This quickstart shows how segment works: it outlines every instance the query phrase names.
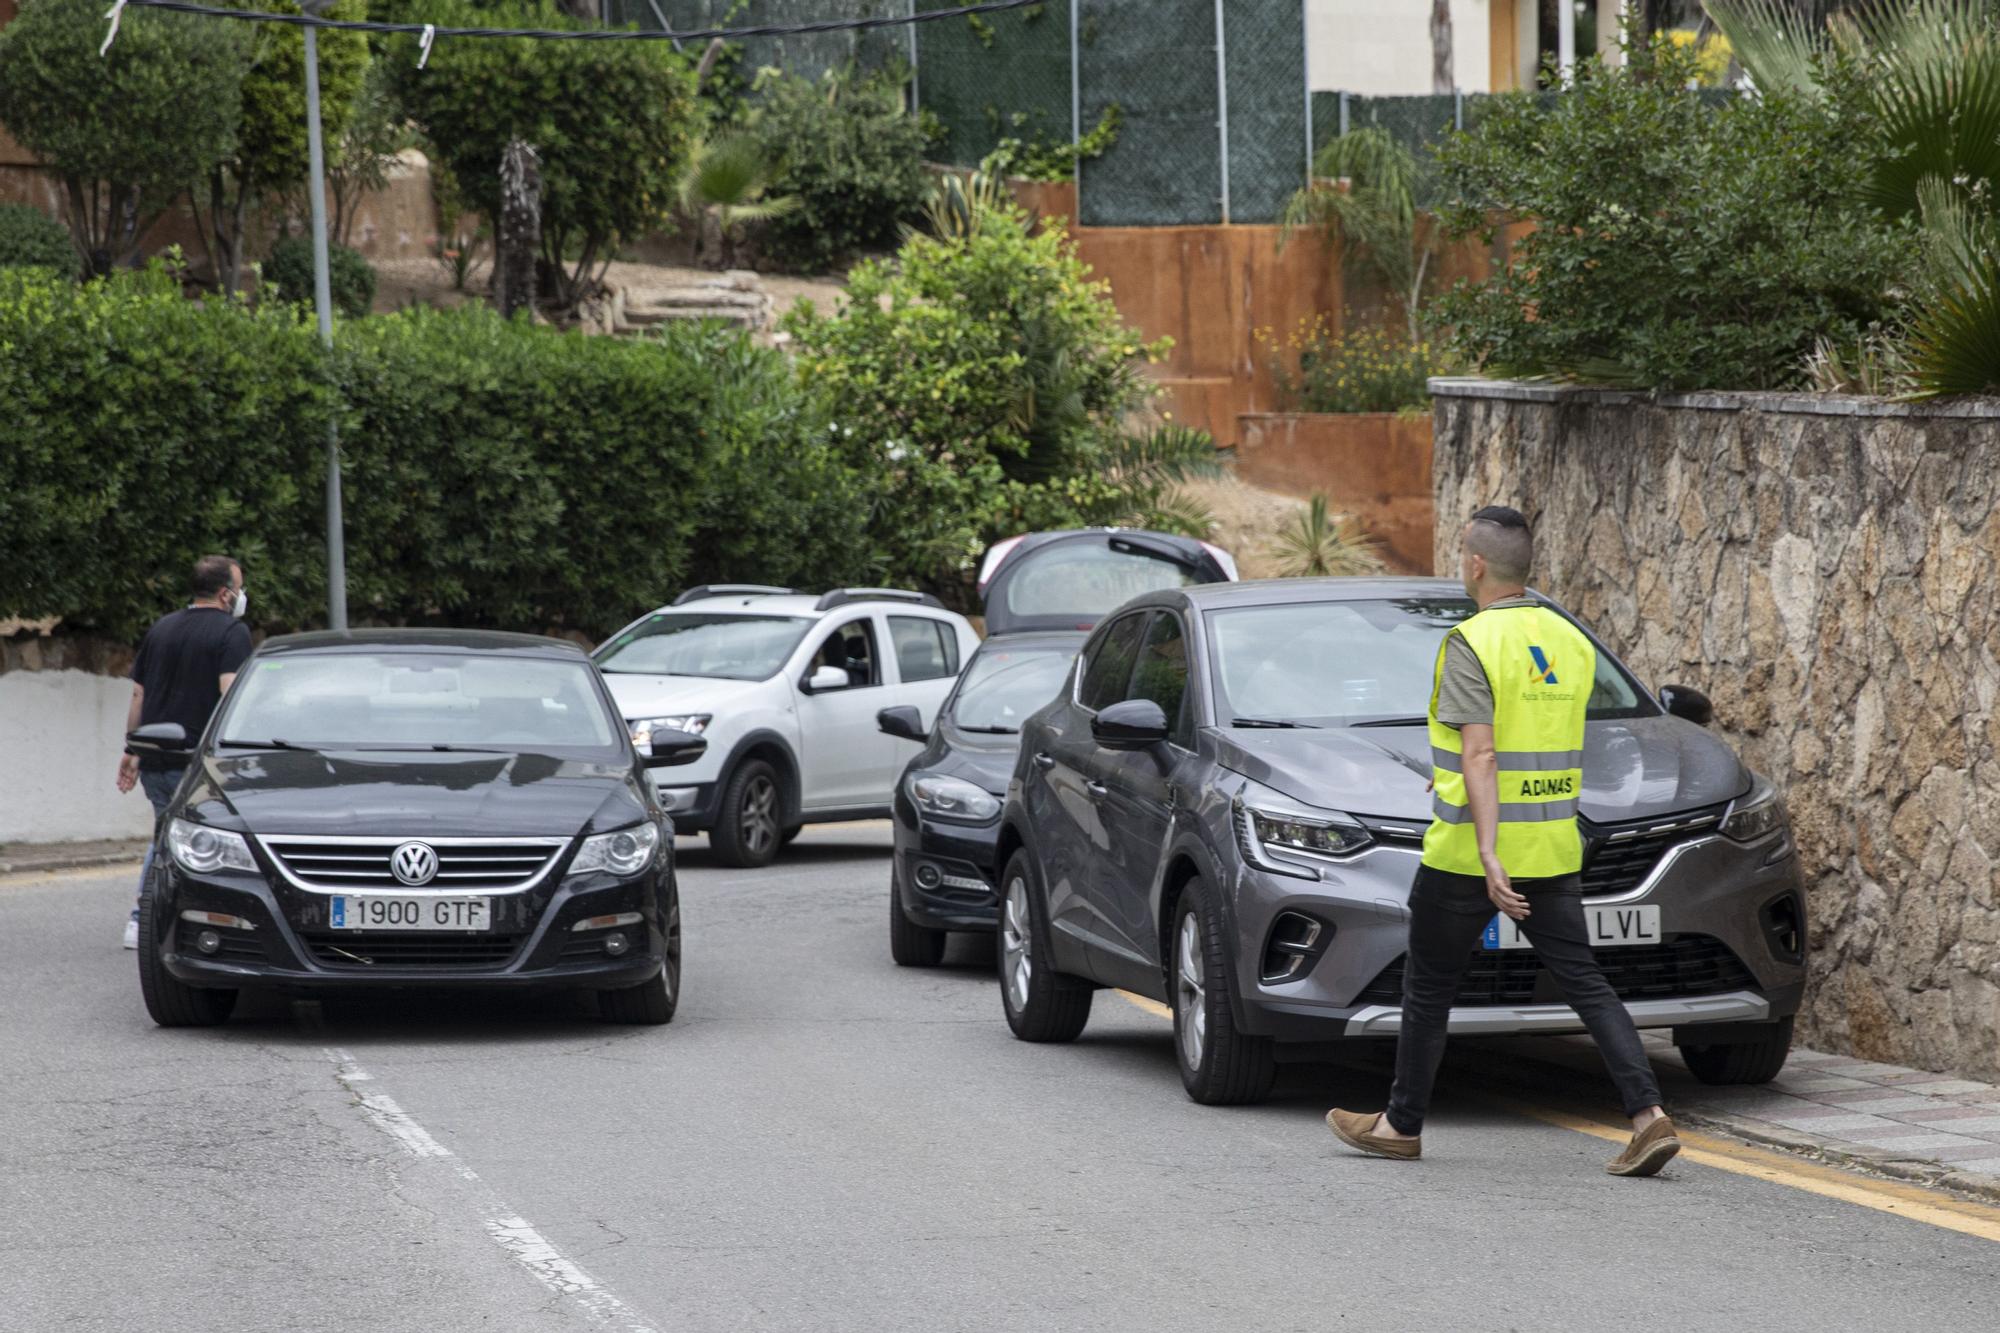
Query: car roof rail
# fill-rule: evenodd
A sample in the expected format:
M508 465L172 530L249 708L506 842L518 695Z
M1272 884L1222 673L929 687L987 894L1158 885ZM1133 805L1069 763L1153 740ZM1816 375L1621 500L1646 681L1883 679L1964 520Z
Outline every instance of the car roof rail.
M796 595L797 589L768 585L746 584L707 584L687 589L674 598L670 605L677 606L693 601L713 597L733 595Z
M946 609L941 601L933 595L909 590L878 588L847 588L831 590L821 596L815 605L815 610L824 611L855 602L886 600Z

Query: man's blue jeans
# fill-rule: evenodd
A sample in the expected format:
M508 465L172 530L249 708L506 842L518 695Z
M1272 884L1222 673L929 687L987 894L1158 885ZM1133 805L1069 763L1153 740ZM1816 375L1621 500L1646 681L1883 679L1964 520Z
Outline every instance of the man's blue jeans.
M157 841L158 825L187 770L187 764L172 768L155 770L141 769L139 776L140 786L153 808L155 815L154 841ZM139 884L139 897L143 897L144 890L149 878L153 857L153 842L149 842ZM134 916L136 921L137 907L135 903Z

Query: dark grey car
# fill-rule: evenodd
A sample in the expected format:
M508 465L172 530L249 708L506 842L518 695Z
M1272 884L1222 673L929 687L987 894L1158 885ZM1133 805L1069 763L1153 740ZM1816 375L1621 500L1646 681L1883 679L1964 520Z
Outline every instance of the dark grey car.
M1152 593L1124 605L1091 635L1057 700L1028 719L1002 819L1001 989L1009 1024L1023 1040L1072 1040L1085 1025L1095 987L1120 987L1171 1005L1183 1083L1198 1102L1256 1101L1284 1060L1322 1058L1342 1039L1394 1036L1399 1024L1407 899L1428 818L1429 744L1423 720L1441 637L1475 608L1458 585L1434 579L1377 578L1222 584ZM1708 703L1692 690L1662 689L1674 716L1601 645L1584 759L1585 902L1607 977L1641 1028L1671 1029L1693 1072L1711 1082L1765 1082L1783 1067L1805 980L1804 901L1789 827L1776 791L1703 727ZM1497 919L1476 954L1450 1019L1453 1034L1565 1033L1583 1029L1524 940Z

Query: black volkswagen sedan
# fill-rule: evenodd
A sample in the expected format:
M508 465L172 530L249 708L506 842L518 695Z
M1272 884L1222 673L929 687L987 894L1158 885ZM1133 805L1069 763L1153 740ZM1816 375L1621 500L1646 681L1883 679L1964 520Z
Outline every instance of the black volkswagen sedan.
M607 1020L658 1025L672 1019L679 992L680 930L670 825L655 804L645 767L691 761L704 741L674 734L638 755L600 677L580 649L552 639L472 631L394 630L319 633L269 639L250 660L198 742L170 723L141 728L127 739L133 750L196 750L186 778L158 826L152 876L141 899L139 966L143 1001L161 1026L220 1024L245 986L299 992L470 987L592 989Z

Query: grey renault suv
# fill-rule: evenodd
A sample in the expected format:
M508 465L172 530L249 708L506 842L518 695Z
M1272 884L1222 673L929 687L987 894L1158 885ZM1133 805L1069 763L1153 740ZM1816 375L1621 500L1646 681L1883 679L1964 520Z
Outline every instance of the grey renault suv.
M1258 1101L1283 1061L1326 1058L1348 1039L1393 1037L1399 1024L1408 896L1429 815L1430 754L1424 715L1442 636L1475 610L1459 585L1434 579L1368 578L1212 584L1146 594L1109 615L1086 643L1056 699L1027 720L1001 820L1001 990L1009 1026L1024 1041L1071 1041L1086 1025L1095 988L1122 987L1172 1007L1179 1067L1188 1094L1204 1104ZM1765 1082L1783 1068L1803 990L1806 946L1803 892L1790 830L1778 793L1706 729L1709 701L1684 686L1649 693L1601 643L1586 738L1581 816L1586 911L1606 976L1641 1028L1669 1029L1695 1075L1715 1083ZM1452 1034L1570 1033L1583 1028L1512 923L1496 917L1475 953L1451 1015Z

